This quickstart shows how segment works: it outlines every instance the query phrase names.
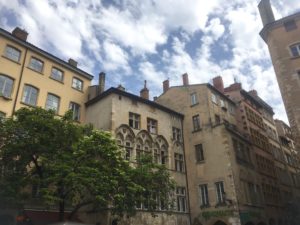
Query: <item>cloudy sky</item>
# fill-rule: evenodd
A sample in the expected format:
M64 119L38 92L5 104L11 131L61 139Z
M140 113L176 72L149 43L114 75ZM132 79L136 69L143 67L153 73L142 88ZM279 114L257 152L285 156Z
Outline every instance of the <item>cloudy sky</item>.
M261 97L273 107L276 113L275 117L287 121L276 79L266 44L262 40L259 35L262 25L257 8L259 0L233 0L229 1L219 0L98 0L0 0L0 26L9 31L18 26L27 30L29 34L28 41L37 46L52 53L65 60L73 58L79 62L79 67L89 72L95 76L94 83L98 82L98 73L103 70L107 75L106 87L115 86L121 84L130 92L138 94L143 85L143 81L147 79L151 97L158 95L162 92L162 81L169 78L171 86L181 84L181 74L188 73L191 84L211 82L212 78L218 75L222 75L226 86L232 83L235 79L243 84L245 90L256 89ZM300 10L300 0L271 0L276 20Z

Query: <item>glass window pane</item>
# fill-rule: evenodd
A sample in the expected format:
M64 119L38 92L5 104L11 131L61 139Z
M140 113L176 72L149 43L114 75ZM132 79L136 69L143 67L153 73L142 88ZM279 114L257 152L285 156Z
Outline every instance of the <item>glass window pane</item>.
M29 67L34 70L40 72L42 72L43 68L43 64L45 64L40 60L32 57L30 61Z
M60 70L56 68L52 68L51 74L51 78L56 79L54 80L62 81L63 79L63 71Z
M72 83L72 87L78 90L82 90L83 88L83 82L80 80L76 78L73 78Z
M13 79L10 78L6 76L0 75L0 97L1 95L5 97L10 98L12 91L13 85L13 81L14 83Z
M27 85L25 85L23 95L22 101L27 104L35 106L37 102L37 98L38 90L35 88L31 86Z
M56 111L54 112L58 112L59 104L60 100L59 97L56 96L51 94L48 94L46 104L46 109L50 109Z
M21 53L21 51L15 48L10 46L6 46L5 55L5 56L14 61L19 62Z

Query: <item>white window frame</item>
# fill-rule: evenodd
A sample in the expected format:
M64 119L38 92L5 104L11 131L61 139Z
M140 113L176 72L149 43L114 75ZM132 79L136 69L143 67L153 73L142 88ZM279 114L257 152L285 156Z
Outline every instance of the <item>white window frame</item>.
M150 118L147 118L147 129L149 133L153 134L157 134L158 130L158 121L154 119Z
M292 57L299 57L300 55L300 43L296 43L294 44L289 47L290 49L290 50Z
M37 105L37 101L38 97L39 89L31 85L25 84L24 87L23 91L22 102L28 105L35 106ZM36 93L33 93L33 91L36 91Z
M42 73L43 71L44 66L44 62L41 60L35 57L31 57L29 65L29 68L37 72Z
M200 200L201 205L200 203L201 208L202 207L206 207L209 206L209 201L208 188L208 184L201 184L200 186L199 184Z
M141 116L138 114L131 112L129 112L129 126L134 129L140 129L140 122Z
M17 49L17 48L10 45L7 45L5 49L5 57L10 58L8 59L12 60L16 62L19 62L21 58L21 50Z
M78 121L80 120L80 115L81 117L80 112L80 108L81 108L79 104L74 102L70 102L69 109L73 112L72 117L73 120Z
M5 98L10 98L11 96L14 83L14 79L13 79L8 76L1 74L0 75L0 96L7 97ZM3 83L1 81L2 79Z
M76 77L73 77L72 82L72 88L76 89L77 90L82 91L83 89L83 81L80 79Z
M198 102L197 93L195 92L196 93L192 93L190 96L191 101L191 105L196 105Z
M177 205L176 203L177 207L176 208L178 212L186 212L187 210L186 192L186 188L184 187L176 187L176 199Z
M58 113L60 104L60 97L54 94L50 93L49 92L47 96L45 108L48 110L53 110L57 113ZM57 100L57 102L53 101L53 99Z
M52 67L51 72L51 73L50 77L55 80L62 82L63 82L64 76L64 72L61 70L55 67Z

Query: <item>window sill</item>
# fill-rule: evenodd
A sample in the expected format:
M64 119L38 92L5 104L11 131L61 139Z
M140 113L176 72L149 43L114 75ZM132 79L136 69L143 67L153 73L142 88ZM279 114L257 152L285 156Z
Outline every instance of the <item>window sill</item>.
M59 83L64 84L64 82L56 79L50 76L49 77L49 78Z
M202 131L202 128L201 128L197 130L193 130L192 133L196 133Z
M201 204L200 209L204 209L212 207L208 204L209 205L202 205Z
M205 160L200 160L202 161L197 161L196 164L204 164L205 162Z
M16 61L4 55L2 55L2 57L10 61L19 65L20 65L22 64L18 61Z
M190 107L194 107L200 104L199 103L198 101L197 103L190 105Z
M45 74L41 71L36 70L28 66L27 69L28 69L42 75L43 75Z
M291 56L290 59L292 60L299 59L300 58L300 54L299 56Z
M27 106L34 108L38 107L36 106L38 105L32 105L22 101L20 103Z
M83 90L78 89L74 87L71 88L79 92L84 93Z
M12 101L12 98L11 97L7 97L3 95L0 94L0 98L2 98L7 101Z

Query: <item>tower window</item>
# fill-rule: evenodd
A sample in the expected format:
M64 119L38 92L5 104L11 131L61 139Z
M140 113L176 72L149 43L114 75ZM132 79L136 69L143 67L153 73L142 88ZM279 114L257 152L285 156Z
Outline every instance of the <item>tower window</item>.
M292 20L285 22L284 25L286 31L289 32L289 31L297 29L297 24L296 26L295 20Z
M290 50L292 54L293 57L297 57L300 56L300 43L296 43L296 44L290 46Z

